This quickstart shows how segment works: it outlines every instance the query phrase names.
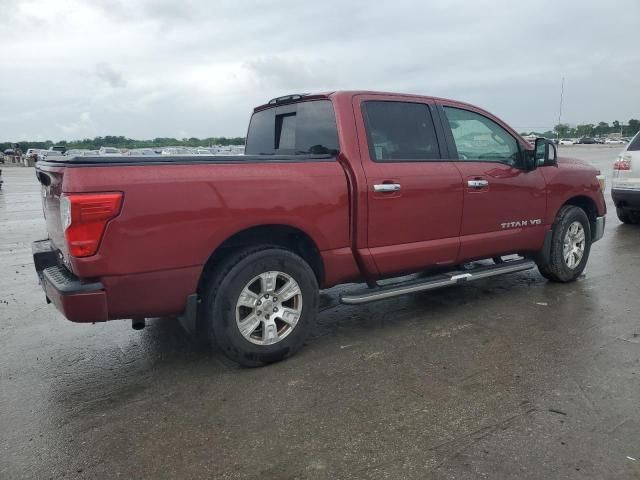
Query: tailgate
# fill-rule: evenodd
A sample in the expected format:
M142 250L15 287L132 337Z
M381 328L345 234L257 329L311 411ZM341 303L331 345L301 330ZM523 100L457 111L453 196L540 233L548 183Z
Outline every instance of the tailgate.
M55 249L60 251L65 258L67 255L66 245L60 213L60 197L62 193L62 183L66 166L36 165L36 175L41 185L41 195L44 215L49 238Z

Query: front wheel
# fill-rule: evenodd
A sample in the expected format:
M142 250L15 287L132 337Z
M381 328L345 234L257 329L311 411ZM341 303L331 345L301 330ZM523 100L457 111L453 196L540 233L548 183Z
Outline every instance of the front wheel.
M583 271L586 266L591 246L591 235L589 219L582 208L570 205L565 205L559 211L553 226L552 233L551 247L548 258L538 261L538 267L541 274L550 281L563 283L574 281Z
M307 263L299 256L289 251L275 247L258 247L233 253L222 264L205 287L203 294L202 319L207 326L210 337L229 358L244 366L256 367L281 360L295 353L302 345L314 325L317 313L319 290L315 274Z

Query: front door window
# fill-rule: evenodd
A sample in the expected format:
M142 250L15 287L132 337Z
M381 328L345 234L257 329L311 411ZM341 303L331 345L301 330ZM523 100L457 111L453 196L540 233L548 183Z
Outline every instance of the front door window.
M520 157L520 151L518 143L512 135L494 121L484 116L471 111L450 107L443 107L450 126L456 148L458 152L458 159L465 161L496 161L516 166Z

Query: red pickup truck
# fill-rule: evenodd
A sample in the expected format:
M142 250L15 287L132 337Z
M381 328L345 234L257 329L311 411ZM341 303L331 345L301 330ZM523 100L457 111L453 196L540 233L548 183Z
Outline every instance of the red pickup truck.
M146 317L179 316L189 330L205 332L231 359L250 367L280 360L297 351L312 327L317 313L319 289L354 281L367 284L341 295L342 303L357 304L537 267L550 281L567 282L577 278L586 266L591 244L603 236L606 209L598 170L577 160L558 158L553 143L539 138L533 147L496 116L466 103L431 97L359 91L279 97L253 110L243 156L61 157L37 163L49 239L33 244L34 263L47 297L72 322L99 322L114 319L133 319L133 327L142 328ZM376 281L399 277L381 286Z

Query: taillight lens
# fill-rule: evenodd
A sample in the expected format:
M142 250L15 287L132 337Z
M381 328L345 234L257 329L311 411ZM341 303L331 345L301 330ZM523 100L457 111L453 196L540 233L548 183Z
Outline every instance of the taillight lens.
M87 257L95 254L98 248L108 221L118 215L121 207L123 195L121 192L111 192L107 193L85 194L63 194L60 198L60 211L61 221L70 255L76 257Z
M621 156L615 161L614 166L614 170L623 170L627 171L631 170L631 159L630 157L625 155L624 157Z

